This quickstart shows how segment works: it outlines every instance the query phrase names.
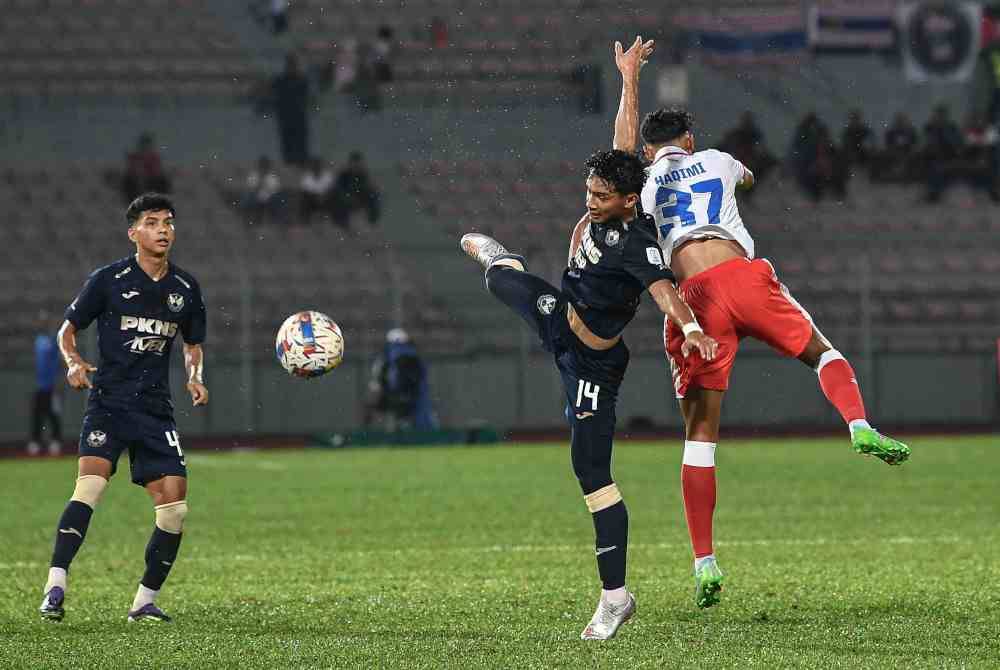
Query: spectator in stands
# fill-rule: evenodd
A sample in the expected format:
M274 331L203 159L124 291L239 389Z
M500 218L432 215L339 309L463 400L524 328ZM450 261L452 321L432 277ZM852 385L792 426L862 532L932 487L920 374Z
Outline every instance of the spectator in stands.
M365 426L371 426L377 414L382 415L387 421L389 430L404 428L419 430L433 430L439 425L433 411L429 389L427 370L407 332L399 327L387 332L384 350L373 364L369 386L369 396L365 406Z
M581 114L603 114L603 65L592 57L592 46L590 40L584 39L580 42L578 62L571 71L570 79L576 90L577 95L578 109Z
M334 74L334 90L338 92L348 92L352 89L358 75L358 48L357 41L353 38L348 37L339 45L336 58L336 64Z
M791 164L801 187L814 202L818 202L828 189L832 189L836 198L843 199L846 195L846 187L849 170L842 151L837 147L826 124L821 121L815 113L809 113L800 123L796 130L791 152Z
M868 124L864 122L861 110L855 109L849 112L848 122L843 131L841 144L845 161L850 165L868 166L874 152L874 135Z
M873 164L873 178L891 181L909 181L915 178L919 139L917 131L909 117L903 113L897 113L892 124L885 133L885 150L880 159Z
M373 183L361 153L356 151L350 154L347 166L340 173L337 178L332 199L332 213L335 224L345 228L349 227L350 214L356 210L365 210L370 225L376 225L380 215L380 199L379 194Z
M767 149L762 132L756 123L753 113L746 110L741 116L740 123L724 135L720 145L720 149L732 155L754 172L755 178L758 183L777 165L778 161L771 152ZM750 201L753 197L755 189L741 191L741 198L745 201Z
M439 49L448 47L449 41L448 26L444 19L439 16L436 16L431 18L430 27L431 48Z
M250 8L251 13L258 23L264 26L274 34L279 35L287 31L289 24L288 14L289 4L288 0L257 0L251 3Z
M311 223L312 216L317 212L328 211L330 207L330 199L334 182L333 172L323 160L317 157L313 157L303 174L300 183L300 221L304 224Z
M997 177L995 156L1000 138L996 128L988 123L983 116L973 114L969 119L963 132L964 136L965 151L963 155L967 177L972 184L986 191L994 202L1000 201L1000 192L997 188Z
M357 105L360 112L364 114L381 111L381 102L380 83L377 77L376 62L373 45L366 43L361 43L358 47L357 71L353 87Z
M310 84L302 69L298 56L294 52L286 55L285 70L272 81L272 89L283 159L286 164L303 165L309 156L308 147L309 143L308 110L311 97Z
M33 397L31 417L31 438L27 446L28 455L35 456L41 453L42 433L47 422L50 428L48 451L49 455L58 456L61 451L61 404L56 387L61 368L60 356L55 336L56 327L48 313L43 311L38 316L38 333L35 338L34 345L36 376L36 390Z
M266 156L261 156L258 160L257 165L248 174L245 181L245 188L241 204L248 213L258 218L284 222L287 217L286 207L287 199L282 191L281 180L270 159Z
M396 46L393 29L387 25L383 24L378 29L372 52L373 67L375 80L380 83L387 83L393 81L393 63L396 53Z
M950 109L945 105L937 105L931 118L924 128L925 140L924 157L926 165L927 183L926 201L938 202L949 184L953 181L953 177L960 166L964 143L963 135L958 125L950 116Z
M139 136L135 150L127 154L126 161L126 167L121 186L122 194L126 202L131 202L141 193L153 191L167 194L170 190L169 181L163 170L161 158L156 148L153 135L147 131Z

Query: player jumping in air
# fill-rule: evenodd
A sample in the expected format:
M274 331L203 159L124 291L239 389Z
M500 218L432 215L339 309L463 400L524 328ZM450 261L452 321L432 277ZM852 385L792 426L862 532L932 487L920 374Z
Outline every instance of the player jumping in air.
M463 250L486 268L486 285L489 291L527 322L553 357L561 376L568 405L566 415L570 425L572 465L595 525L598 569L603 588L595 614L580 636L584 639L609 639L635 612L635 599L625 586L628 515L611 470L616 397L630 357L621 333L636 313L642 292L647 289L663 313L684 335L681 347L685 355L695 351L705 360L714 360L717 343L702 333L691 312L678 297L670 271L664 266L651 217L636 215L636 206L647 174L637 156L616 150L595 153L587 162L587 221L575 237L569 266L563 273L561 290L527 271L525 258L509 252L495 240L482 234L469 233L460 240ZM636 70L653 45L639 42L618 58L627 59Z
M63 618L69 566L85 538L90 520L123 451L128 450L132 482L147 489L155 509L155 526L145 552L146 567L127 620L132 621L171 621L154 601L176 559L186 512L186 465L174 420L168 377L170 355L176 334L183 335L187 388L196 407L208 403L208 392L202 379L203 357L202 344L206 334L206 311L196 279L167 260L175 238L174 206L165 195L143 194L127 207L128 239L136 245L136 254L94 271L67 312L57 340L66 365L68 382L75 389L91 389L80 438L78 473L74 492L60 519L44 597L39 610L43 619L59 621ZM96 319L98 326L99 368L85 361L77 351L76 332L87 328Z
M718 440L721 407L740 339L749 335L771 346L781 354L797 358L817 373L821 390L848 425L853 447L858 453L872 455L893 466L906 461L911 452L907 446L876 431L867 422L863 400L852 367L815 326L809 314L791 296L767 259L754 259L754 243L741 220L734 193L736 188L750 188L755 181L752 172L728 154L714 150L695 152L692 115L680 109L662 109L646 116L640 127L646 159L651 162L649 178L641 192L642 209L654 217L661 248L679 284L679 292L706 333L718 341L720 350L714 360L686 355L684 333L669 318L664 325L664 341L686 429L682 469L682 489L686 516L695 558L696 605L704 608L718 603L723 579L712 548L712 520L716 501L715 452ZM638 72L624 85L622 106L637 116L638 104ZM634 144L620 147L635 152Z

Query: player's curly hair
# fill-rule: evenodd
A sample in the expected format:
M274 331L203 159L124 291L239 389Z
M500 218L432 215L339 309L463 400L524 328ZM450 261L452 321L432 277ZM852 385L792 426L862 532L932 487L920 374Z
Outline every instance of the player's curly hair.
M693 128L694 124L693 115L685 109L678 107L669 107L652 112L646 115L640 127L640 134L644 142L648 145L654 146L663 145L675 140Z
M166 195L160 193L148 192L139 196L132 201L126 211L125 218L130 226L134 225L144 211L156 211L165 210L176 216L175 208L171 199Z
M647 172L642 162L636 155L620 150L597 151L586 161L587 175L598 177L614 188L616 192L622 195L640 194L647 178Z

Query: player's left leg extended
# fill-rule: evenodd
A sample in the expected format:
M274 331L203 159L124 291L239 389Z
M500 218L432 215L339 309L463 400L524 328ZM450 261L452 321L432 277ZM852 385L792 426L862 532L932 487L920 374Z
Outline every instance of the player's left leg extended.
M135 450L131 463L132 482L143 486L152 499L155 513L155 525L145 552L146 567L128 616L129 621L149 621L168 622L172 620L154 602L176 559L181 542L184 521L188 510L186 501L187 483L186 462L175 426L171 419L139 415L135 418L141 443Z
M814 326L812 336L804 351L797 358L816 371L822 391L827 399L838 411L849 427L853 446L857 453L875 456L890 465L898 465L907 460L911 452L908 446L873 429L868 422L860 389L853 369L844 356L832 346Z
M763 258L753 261L749 273L740 286L740 295L743 299L738 302L741 326L745 333L763 341L784 355L797 358L817 372L821 389L827 399L839 412L849 427L854 448L859 453L873 455L890 465L901 464L910 457L910 448L904 444L879 433L868 424L864 404L854 371L844 356L831 345L814 324L810 316L777 279L773 266Z
M146 567L128 616L129 622L142 621L168 622L172 619L156 606L155 600L176 560L182 537L183 523L187 513L186 494L186 478L179 476L166 476L146 484L145 488L152 498L155 512L155 525L145 552Z

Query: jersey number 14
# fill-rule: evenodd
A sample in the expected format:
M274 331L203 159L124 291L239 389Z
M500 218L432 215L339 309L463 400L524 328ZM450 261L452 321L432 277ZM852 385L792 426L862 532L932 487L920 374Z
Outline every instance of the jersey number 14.
M700 217L691 209L694 204L705 204L705 198L694 199L691 194L708 194L707 207L703 214L705 222L709 225L718 225L723 195L723 181L718 178L714 178L695 183L690 186L691 193L660 186L656 193L656 206L664 221L659 228L661 236L666 238L676 224L682 227L695 225Z

